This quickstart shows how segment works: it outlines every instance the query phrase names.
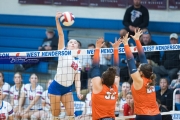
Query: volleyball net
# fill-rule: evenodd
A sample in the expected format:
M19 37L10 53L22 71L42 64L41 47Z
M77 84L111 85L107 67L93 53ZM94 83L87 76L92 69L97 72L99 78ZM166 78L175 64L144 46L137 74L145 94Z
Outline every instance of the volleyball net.
M41 76L39 79L38 83L43 86L45 92L46 88L47 90L46 84L49 79L53 80L56 73L57 67L58 57L63 56L72 56L79 57L79 60L86 61L85 66L86 62L89 66L90 67L84 66L83 67L81 78L81 91L84 96L83 100L79 100L75 91L75 85L73 91L74 103L75 115L78 116L84 114L85 109L90 108L87 110L91 111L91 107L90 105L85 102L87 102L86 97L89 92L90 92L89 80L88 73L89 75L89 70L91 66L90 63L92 59L92 57L94 53L94 49L81 49L77 50L65 50L43 51L38 51L16 52L4 52L0 53L0 69L4 72L5 82L9 83L11 86L14 85L14 80L13 82L15 71L16 73L15 67L16 65L23 64L35 64L35 67L34 65L26 70L22 71L21 71L23 79L24 84L29 83L29 80L31 73L36 73L40 75ZM180 44L168 44L166 45L165 45L143 46L144 52L155 52L160 51L162 57L163 52L166 51L173 51L180 50ZM160 114L165 115L172 115L173 120L180 120L180 113L179 109L180 103L180 94L176 94L176 92L180 91L180 89L176 89L174 92L173 96L173 100L172 107L173 105L173 110L169 112L163 112ZM103 48L100 50L100 54L104 55L113 55L113 48ZM124 47L119 47L120 60L120 64L122 62L122 57L125 61L126 59L125 54ZM108 63L106 67L102 66L103 71L104 70L111 66L113 61L113 56L111 56ZM135 118L135 114L134 116L121 116L115 118L118 120L128 119L131 118ZM130 47L130 48L133 53L137 53L137 48L135 47ZM127 67L126 63L124 61L124 63L120 65L120 68ZM40 61L42 60L39 60L44 58L52 58L47 61ZM129 80L125 80L123 81L127 81ZM66 114L61 115L62 116Z

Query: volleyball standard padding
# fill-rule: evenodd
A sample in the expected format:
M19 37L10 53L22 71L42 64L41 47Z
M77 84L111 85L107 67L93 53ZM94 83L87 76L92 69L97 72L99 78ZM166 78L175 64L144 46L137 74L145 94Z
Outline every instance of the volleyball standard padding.
M63 14L60 18L60 20L64 26L70 26L74 24L74 19L75 19L74 15L70 12L63 12L65 13L61 13Z

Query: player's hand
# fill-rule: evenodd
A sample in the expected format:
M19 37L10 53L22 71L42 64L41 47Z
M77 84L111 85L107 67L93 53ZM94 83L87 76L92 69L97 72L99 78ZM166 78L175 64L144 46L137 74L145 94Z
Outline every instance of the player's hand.
M133 35L129 35L135 40L139 40L139 39L142 34L142 32L140 28L139 29L135 29L134 33L135 31L135 33L134 37Z
M77 96L80 100L84 97L83 96L82 94L77 94Z
M128 38L129 34L128 32L125 36L123 36L122 42L124 45L128 45L128 42L130 38Z
M116 41L115 42L115 43L110 42L110 43L113 47L114 49L118 49L120 45L121 43L122 45L122 39L120 38Z
M62 15L62 13L61 12L57 12L56 15L56 20L58 20Z
M97 38L96 45L96 49L100 49L104 44L104 39L103 38L99 38L98 40Z

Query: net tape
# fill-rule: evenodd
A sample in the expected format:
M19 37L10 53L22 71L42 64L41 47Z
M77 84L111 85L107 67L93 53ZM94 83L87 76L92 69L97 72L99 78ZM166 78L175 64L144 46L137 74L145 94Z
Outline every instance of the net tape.
M92 49L80 49L76 50L62 50L46 51L35 51L19 52L1 52L0 55L0 59L6 58L9 57L22 57L33 58L42 57L40 58L47 57L51 57L68 56L85 55L92 55L94 54L94 50ZM162 51L163 51L180 50L180 44L169 44L165 45L159 45L147 46L143 46L144 52ZM113 48L102 48L100 51L101 54L113 54ZM119 47L119 53L125 53L124 48L125 47ZM135 47L130 47L130 48L133 53L137 52L137 48Z

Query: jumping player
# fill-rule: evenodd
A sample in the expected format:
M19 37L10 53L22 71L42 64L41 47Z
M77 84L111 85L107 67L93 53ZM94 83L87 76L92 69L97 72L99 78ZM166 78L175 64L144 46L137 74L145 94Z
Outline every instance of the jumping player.
M102 47L104 40L101 38L97 40L96 45L96 49L94 55L92 68L91 72L92 84L92 119L95 120L104 120L108 118L108 120L114 120L115 118L115 113L114 115L115 109L115 107L118 96L118 92L119 80L120 80L119 75L119 69L118 67L119 63L119 59L118 50L120 43L121 45L121 40L116 41L114 44L111 43L114 49L114 66L116 67L111 67L106 70L102 75L102 77L100 77L99 56L101 46Z
M13 108L14 113L14 117L16 118L16 114L19 110L19 102L21 90L22 92L24 89L24 85L22 83L22 77L21 73L18 72L14 74L14 81L15 85L14 85L10 88L10 92L11 102L10 102Z
M134 58L129 46L128 43L129 38L128 37L128 33L124 36L122 41L124 45L125 52L126 54L129 71L133 80L133 83L131 89L134 101L134 112L136 115L136 120L161 120L161 117L157 102L156 104L156 100L155 87L154 88L155 82L155 75L152 70L152 66L149 64L148 63L144 52L141 44L139 40L140 35L141 37L142 32L139 28L138 30L135 30L135 34L133 37L131 34L131 36L135 41L137 47L138 53L140 60L141 64L139 65L138 70L136 67Z
M51 110L52 115L51 120L59 120L59 115L61 110L60 103L61 101L65 107L66 111L66 118L70 120L74 120L74 103L72 93L72 89L73 83L75 80L75 84L78 98L81 99L82 99L83 96L80 93L81 84L80 81L80 71L81 69L80 62L77 57L71 56L64 56L58 58L58 65L57 72L53 81L50 85L48 91L50 98ZM59 37L58 50L62 50L65 48L64 45L64 36L63 31L60 24L59 19L62 15L59 11L56 15L56 24L58 32ZM78 44L77 40L72 39L68 42L66 50L67 49L70 50L78 50Z

